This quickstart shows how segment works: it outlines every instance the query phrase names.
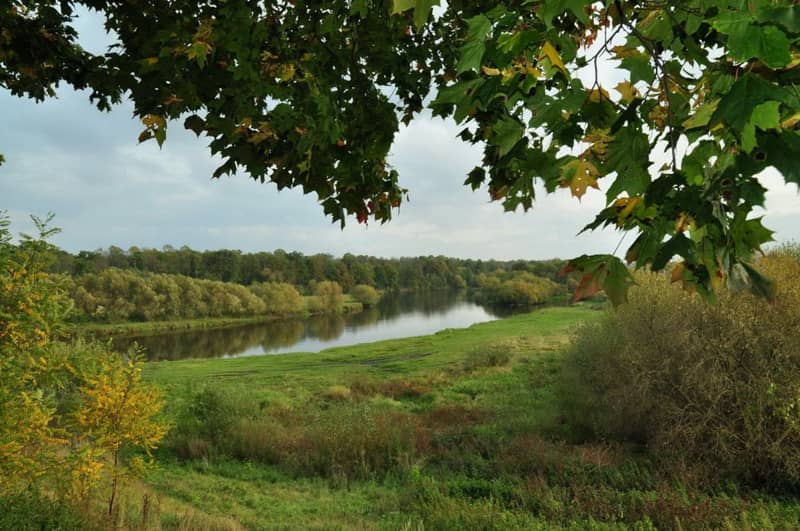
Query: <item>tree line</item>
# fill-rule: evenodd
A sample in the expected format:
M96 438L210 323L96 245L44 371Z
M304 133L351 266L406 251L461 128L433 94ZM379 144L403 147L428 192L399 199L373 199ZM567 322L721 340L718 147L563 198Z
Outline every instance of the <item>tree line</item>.
M257 282L247 286L235 283L193 278L184 275L142 272L111 267L100 272L74 277L61 274L51 274L50 279L61 286L73 302L72 321L122 322L127 321L158 321L184 319L267 316L283 317L311 313L340 313L346 311L344 294L340 285L334 281L313 282L309 288L310 296L303 296L294 285L282 282ZM375 290L366 286L357 286L353 289L357 295L364 290ZM361 298L354 296L356 303L362 303Z
M133 270L144 273L180 275L194 279L228 282L249 285L260 282L287 283L298 287L303 294L308 294L312 282L335 281L348 293L355 285L363 284L381 290L418 290L452 288L480 288L478 276L499 271L522 271L546 278L558 283L565 283L566 279L558 274L567 261L556 259L533 261L520 260L512 261L461 259L438 256L430 256L403 258L382 258L345 253L340 259L327 254L305 255L299 252L289 252L279 249L272 252L245 253L237 250L196 251L187 247L176 248L169 246L159 249L132 247L126 250L113 246L104 249L74 253L56 249L51 271L75 277L90 274L99 274L108 269Z

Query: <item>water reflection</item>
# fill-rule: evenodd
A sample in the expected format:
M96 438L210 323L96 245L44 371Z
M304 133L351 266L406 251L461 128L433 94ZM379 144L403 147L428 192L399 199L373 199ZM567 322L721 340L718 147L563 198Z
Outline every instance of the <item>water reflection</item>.
M287 319L214 330L194 330L133 338L120 338L114 341L118 347L125 348L136 340L145 349L150 360L169 360L271 354L305 351L318 351L324 348L433 333L444 328L459 328L509 315L506 311L482 306L468 299L463 292L404 293L385 297L378 306L359 313L344 316L336 315L314 316L307 319Z

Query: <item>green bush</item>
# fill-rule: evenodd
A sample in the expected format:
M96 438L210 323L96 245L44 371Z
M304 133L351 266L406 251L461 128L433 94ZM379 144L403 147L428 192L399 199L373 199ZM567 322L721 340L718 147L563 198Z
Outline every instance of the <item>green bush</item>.
M34 490L29 491L10 496L0 497L0 529L20 531L57 530L68 531L80 531L96 528L90 521L85 518L74 506L49 498Z
M686 460L709 472L757 483L800 482L800 286L800 263L789 255L772 255L760 261L759 268L778 283L777 297L771 302L747 293L722 292L714 305L673 286L662 275L642 274L637 277L638 286L631 290L629 303L607 313L600 322L584 326L576 335L569 357L563 395L568 416L572 418L572 424L583 428L583 436L632 440L648 445L655 454L673 462Z
M462 366L465 371L473 371L481 368L507 366L511 360L512 354L516 348L516 343L512 340L506 340L504 341L497 341L484 345L477 346L466 353Z
M376 305L379 301L381 297L380 293L374 288L368 285L360 284L353 287L350 293L356 301L360 302L365 307L370 307Z

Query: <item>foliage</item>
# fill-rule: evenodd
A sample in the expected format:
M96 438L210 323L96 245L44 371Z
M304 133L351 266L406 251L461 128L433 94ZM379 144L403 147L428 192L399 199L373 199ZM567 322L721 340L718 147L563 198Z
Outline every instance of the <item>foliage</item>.
M268 313L283 316L297 314L301 313L305 311L305 301L302 296L293 285L286 283L280 283L266 282L249 286L249 289L264 302Z
M61 511L62 502L85 501L99 482L108 459L113 459L110 514L117 489L121 450L138 448L150 451L164 435L165 426L154 419L162 404L152 386L141 381L141 364L133 358L125 359L101 345L53 343L52 338L70 305L64 291L45 271L50 248L45 239L56 231L47 228L48 220L34 219L40 238L24 237L20 246L11 246L6 218L0 216L0 410L0 496L6 497L11 507L20 506L21 514L34 509L41 496L40 509L48 506L54 511ZM30 505L18 504L18 496L25 492L31 495ZM64 510L65 526L71 514Z
M309 309L314 312L333 313L341 313L344 308L344 297L341 286L337 282L331 281L323 281L314 284L313 290L314 294L313 304L309 304Z
M788 0L738 0L510 2L506 3L449 1L432 15L437 0L378 2L355 0L204 4L183 0L150 2L145 10L133 4L15 0L1 9L0 83L13 94L38 99L54 96L59 82L91 90L91 99L103 110L128 94L144 127L139 139L164 143L169 120L184 118L184 127L210 138L210 150L224 159L214 177L245 170L252 178L316 193L326 214L343 222L346 216L387 221L405 193L386 159L401 120L408 124L421 110L432 87L437 91L429 106L435 114L464 124L460 139L484 145L484 160L465 179L473 189L487 184L491 198L510 210L531 208L537 179L551 192L562 186L578 197L607 180L607 206L587 228L609 225L639 234L625 255L629 262L662 270L675 255L683 260L682 278L687 286L707 294L726 281L746 284L768 295L770 286L747 261L772 234L750 213L764 202L764 189L755 176L768 166L777 169L788 183L800 180L794 163L800 144L796 131L800 102L796 94L797 6ZM623 300L631 280L624 265L610 254L575 259L571 267L583 273L582 290L606 289L613 301ZM106 53L94 55L78 46L73 10L79 6L101 9L117 42ZM611 63L622 80L614 87L604 86L597 72Z
M3 509L0 513L0 529L5 529L18 531L63 530L67 531L88 530L93 528L91 522L72 505L49 498L39 492L31 490L8 496L0 496L0 505Z
M104 322L147 321L269 315L289 316L305 312L305 301L294 286L284 283L259 283L246 287L236 283L195 279L179 275L139 273L134 271L109 268L97 274L89 274L64 280L75 306L74 319L80 319Z
M380 258L346 253L340 259L326 254L304 255L298 252L288 253L284 251L245 253L230 250L208 251L196 251L184 246L178 249L167 246L161 250L133 247L125 250L113 246L101 251L84 251L74 254L58 249L53 249L53 263L49 271L76 277L92 274L99 274L111 268L136 271L144 273L161 273L207 280L219 280L252 286L263 282L293 284L301 291L313 281L329 280L338 282L346 292L359 283L381 290L432 290L446 288L476 287L476 280L479 274L493 272L499 269L505 271L525 271L563 284L569 280L559 273L567 261L557 259L532 261L528 260L509 261L460 259L438 256L398 258Z
M643 442L664 459L687 460L722 475L758 483L775 484L800 482L800 424L797 381L800 377L800 294L796 282L800 275L800 263L790 256L775 254L759 260L759 270L779 281L775 301L768 303L749 294L721 292L716 304L708 305L668 284L668 279L651 273L637 278L640 286L632 290L629 304L605 315L604 320L579 331L571 356L572 384L567 392L572 411L572 422L586 427L588 435L603 438L610 437Z
M114 516L115 502L123 472L122 463L123 452L134 448L143 450L149 455L165 435L168 427L165 422L157 418L163 406L160 390L142 383L142 364L139 351L131 350L125 358L110 350L78 343L72 347L82 358L91 357L76 368L79 383L77 400L78 406L72 415L78 444L83 450L84 467L91 469L101 469L107 459L111 459L111 491L109 496L108 511L109 516ZM133 459L127 466L134 472L141 468L142 460Z
M366 307L371 307L377 304L381 297L380 293L374 288L370 286L362 284L358 284L350 292L354 299L362 304Z
M19 491L34 483L39 477L53 472L59 461L52 451L53 447L65 447L68 442L63 433L53 427L55 405L54 397L59 381L53 377L64 370L64 360L52 358L48 353L53 330L67 309L67 301L62 292L43 273L47 244L43 239L55 232L46 228L46 221L35 220L42 237L38 239L26 237L19 247L10 245L9 222L0 212L0 495Z
M549 279L538 277L532 273L516 271L510 273L499 271L489 274L479 274L477 281L481 291L482 298L491 303L512 306L527 306L541 304L560 291L561 287Z

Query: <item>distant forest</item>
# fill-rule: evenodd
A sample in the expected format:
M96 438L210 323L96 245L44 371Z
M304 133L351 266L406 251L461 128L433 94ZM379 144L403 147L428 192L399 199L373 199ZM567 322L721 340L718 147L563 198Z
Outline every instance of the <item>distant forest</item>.
M288 252L279 249L272 252L245 253L237 250L196 251L187 247L175 248L166 245L162 250L133 247L127 250L112 246L104 250L84 251L74 254L61 250L56 251L50 272L76 276L100 273L110 268L143 272L181 275L197 279L237 283L248 286L255 283L268 282L289 283L307 292L316 282L336 281L346 293L359 283L383 290L428 290L433 289L479 287L481 275L503 272L530 273L564 285L568 281L558 274L567 261L559 259L532 261L523 260L509 261L462 259L435 256L391 259L349 254L336 258L327 254L304 255L298 252Z

